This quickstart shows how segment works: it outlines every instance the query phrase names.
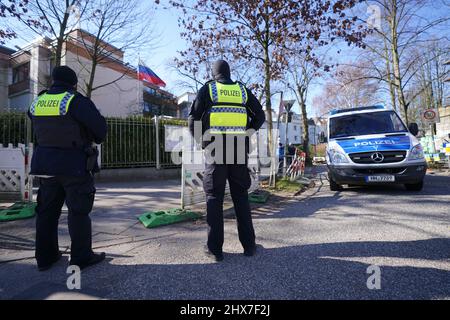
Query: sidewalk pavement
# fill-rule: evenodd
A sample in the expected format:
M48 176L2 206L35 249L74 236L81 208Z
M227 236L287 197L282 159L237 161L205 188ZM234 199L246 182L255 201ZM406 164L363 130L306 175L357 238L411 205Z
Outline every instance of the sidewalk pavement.
M134 238L150 233L136 218L147 211L164 210L180 207L180 185L179 180L170 180L166 181L132 182L108 183L96 183L97 192L93 212L91 213L93 234L93 247L100 248L120 242L129 241ZM25 259L34 257L35 218L31 219L0 223L0 263L7 261ZM70 244L70 239L67 226L67 209L64 205L59 227L59 243L62 251L68 251Z
M0 299L193 299L442 299L448 299L450 295L449 275L450 269L448 232L450 224L448 212L450 176L427 175L424 191L417 193L406 192L403 187L351 188L342 192L329 191L326 179L316 181L316 186L295 197L271 196L269 202L253 210L253 220L259 246L256 257L245 257L237 235L236 220L229 214L225 219L224 262L216 263L203 253L207 227L204 219L194 222L186 222L147 230L135 218L144 211L178 205L178 181L98 185L98 203L92 215L94 226L94 247L107 253L107 261L82 271L81 276L81 290L69 291L66 284L70 276L67 272L68 254L51 269L46 272L38 272L33 258L34 242L34 219L0 224L0 259L5 260L26 253L29 257L0 264ZM368 267L375 265L382 267L382 290L371 290L367 287ZM61 246L68 248L68 238L64 214L61 225Z
M174 180L136 182L96 183L97 192L94 208L91 214L93 235L93 248L95 252L106 252L110 264L135 265L148 261L148 257L142 258L140 253L158 251L156 261L173 262L192 258L185 253L189 250L200 250L196 261L202 263L205 258L201 252L206 240L206 223L204 219L151 229L146 229L138 219L143 212L180 208L181 187L179 179ZM64 258L48 272L37 272L34 256L35 218L0 223L0 299L18 298L22 299L95 299L106 296L108 290L98 291L93 285L77 292L68 291L66 285L66 270L69 258L70 240L67 224L67 209L64 205L59 225L59 245ZM191 209L204 213L205 207L204 203ZM159 252L162 242L171 247ZM231 208L231 203L226 201L224 209ZM98 279L94 277L94 282L106 280L102 277ZM94 270L88 270L88 274L96 274ZM90 269L103 268L99 266ZM178 246L179 241L183 244Z
M151 264L198 264L207 266L210 262L202 252L206 239L207 226L205 219L171 225L147 230L137 218L144 212L179 208L181 193L180 180L135 182L107 183L98 183L95 204L91 215L93 227L93 247L96 252L106 251L109 260L106 264L124 267ZM114 276L108 271L103 274L100 270L107 267L100 265L85 272L91 278L88 286L77 292L68 291L66 285L66 270L69 257L70 241L67 225L67 209L64 205L59 227L59 241L60 249L63 253L63 259L50 271L42 273L37 271L34 257L35 219L22 220L0 223L0 286L0 299L20 298L33 299L85 299L109 297L111 291L104 287L105 278ZM233 223L227 226L236 237L229 247L223 249L239 254L242 250L238 241L235 228ZM267 206L263 209L271 214L281 208L283 203L276 203ZM231 208L231 201L225 201L226 219L234 219ZM192 210L205 213L204 202ZM124 291L120 296L128 296ZM136 296L131 291L129 296ZM165 296L159 292L159 297Z
M163 235L167 228L146 229L137 218L144 212L180 208L181 188L179 179L173 180L144 181L122 182L108 182L96 183L96 196L93 210L91 214L93 235L93 247L99 250L106 247L128 242L150 234L159 236ZM0 265L5 262L34 258L35 218L31 219L0 223ZM59 226L59 239L60 249L66 253L70 247L70 239L67 226L67 209L64 205ZM324 166L311 168L307 167L305 175L311 177L324 170ZM191 209L200 212L205 213L205 202ZM225 210L232 208L231 200L226 198L224 206Z

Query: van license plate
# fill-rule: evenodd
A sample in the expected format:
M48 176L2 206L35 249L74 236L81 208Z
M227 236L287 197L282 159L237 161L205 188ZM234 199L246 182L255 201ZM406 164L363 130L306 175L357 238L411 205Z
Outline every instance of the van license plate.
M395 176L389 175L382 175L380 176L370 176L366 177L366 182L395 182Z

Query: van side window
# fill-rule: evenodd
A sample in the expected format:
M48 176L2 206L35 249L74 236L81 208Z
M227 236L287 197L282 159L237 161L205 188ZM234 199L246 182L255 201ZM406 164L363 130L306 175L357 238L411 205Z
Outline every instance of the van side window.
M394 131L401 132L401 131L405 131L406 129L405 127L397 115L398 114L392 113L391 114L392 123Z

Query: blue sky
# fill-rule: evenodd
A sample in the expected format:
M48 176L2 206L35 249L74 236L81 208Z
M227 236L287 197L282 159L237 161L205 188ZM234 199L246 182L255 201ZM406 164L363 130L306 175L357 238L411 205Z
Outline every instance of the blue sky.
M177 55L177 51L183 50L187 44L180 36L181 29L179 28L177 20L179 16L180 12L174 8L164 9L164 5L168 1L161 1L162 5L158 6L156 11L149 13L149 19L148 23L156 27L156 31L160 34L160 41L158 41L156 48L148 52L144 51L139 52L142 61L156 73L159 77L165 81L167 85L165 89L176 95L180 95L186 91L186 89L176 87L176 83L178 75L166 65ZM5 46L12 48L16 46L22 47L30 41L38 36L15 20L10 20L9 23L17 32L18 38L6 42ZM129 54L125 53L125 60L136 67L138 63L135 54ZM279 98L277 94L272 101L275 110L278 110ZM287 100L295 98L285 94L284 98ZM294 106L294 111L299 112L298 106Z
M161 35L161 40L155 49L150 52L140 52L141 59L161 78L165 81L167 85L166 89L176 94L180 94L185 90L177 88L174 83L176 82L177 78L176 74L167 68L167 64L177 55L177 51L183 50L187 44L180 36L180 29L177 22L179 12L174 9L164 9L161 7L155 12L154 17L151 23L157 26L157 30Z

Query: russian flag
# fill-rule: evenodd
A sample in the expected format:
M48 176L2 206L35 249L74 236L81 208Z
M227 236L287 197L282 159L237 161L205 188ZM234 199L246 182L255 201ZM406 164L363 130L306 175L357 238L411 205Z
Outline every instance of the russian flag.
M166 83L155 74L151 69L146 66L139 64L138 71L138 76L139 80L148 82L155 85L162 87L166 87Z

